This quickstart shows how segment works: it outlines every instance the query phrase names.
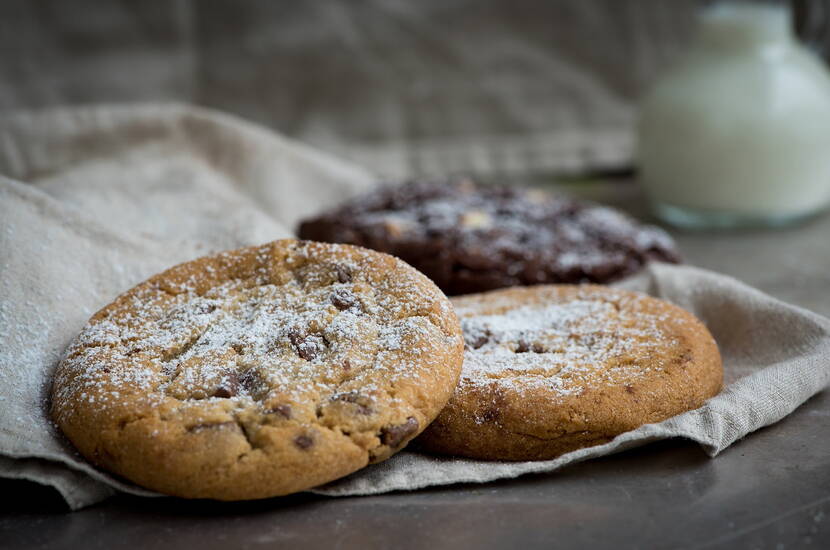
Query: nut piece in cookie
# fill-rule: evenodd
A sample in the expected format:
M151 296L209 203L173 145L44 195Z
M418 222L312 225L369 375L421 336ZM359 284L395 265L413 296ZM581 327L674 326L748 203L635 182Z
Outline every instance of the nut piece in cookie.
M463 342L458 321L448 299L421 273L392 256L352 246L283 239L261 246L230 251L178 265L136 286L94 315L69 348L58 367L52 387L53 418L71 441L90 462L152 490L181 497L232 500L261 498L292 493L334 480L397 453L435 418L453 393L462 364Z
M604 443L623 433L647 423L657 422L698 407L720 390L723 373L717 345L703 324L688 312L666 302L637 293L598 286L552 286L517 287L453 299L464 333L466 348L461 380L449 404L417 440L420 447L430 452L496 460L535 460L552 458L572 450Z

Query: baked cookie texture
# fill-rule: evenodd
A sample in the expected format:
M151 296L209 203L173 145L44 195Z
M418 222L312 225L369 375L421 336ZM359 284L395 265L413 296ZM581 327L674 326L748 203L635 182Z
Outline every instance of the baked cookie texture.
M131 289L94 315L67 351L56 372L52 392L52 417L85 458L142 486L175 496L229 500L262 498L296 492L343 476L398 452L434 419L452 394L460 373L463 345L459 325L449 301L429 279L394 257L356 247L282 239L266 245L227 252L178 265Z
M638 271L649 261L678 262L680 257L670 236L659 228L639 224L631 218L612 208L551 194L539 189L516 187L480 186L467 179L450 182L414 182L395 187L382 187L299 224L299 237L320 241L351 243L398 256L427 275L450 296L514 286L559 283L607 283Z
M500 290L452 299L463 328L466 349L461 381L448 405L415 443L429 452L497 460L532 460L553 458L570 451L607 442L617 435L648 423L657 422L698 407L722 388L722 365L717 345L704 325L688 312L669 303L637 293L591 285L553 285Z

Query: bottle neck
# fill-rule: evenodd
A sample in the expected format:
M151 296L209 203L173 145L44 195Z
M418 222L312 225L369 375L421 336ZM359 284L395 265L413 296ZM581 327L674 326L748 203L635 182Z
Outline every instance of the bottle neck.
M788 8L781 5L764 4L732 1L720 3L704 10L700 16L700 27L699 40L702 45L723 51L730 50L752 49L778 45L786 45L793 41L791 14Z

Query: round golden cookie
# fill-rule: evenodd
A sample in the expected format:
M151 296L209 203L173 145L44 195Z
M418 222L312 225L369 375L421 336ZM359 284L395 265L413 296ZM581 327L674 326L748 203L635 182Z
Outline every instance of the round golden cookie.
M459 325L448 299L424 275L392 256L352 246L282 239L266 245L227 252L178 265L131 289L96 314L68 349L56 372L52 392L54 420L83 455L93 463L145 487L175 496L229 500L261 498L291 493L336 479L395 454L434 419L454 391L461 367L463 346Z
M716 394L722 386L722 367L717 345L702 323L686 311L669 303L637 293L598 286L562 286L516 287L452 299L462 326L466 347L461 379L447 407L418 439L421 448L433 452L485 459L516 460L548 459L576 449L604 443L643 424L657 422L702 405L706 399Z

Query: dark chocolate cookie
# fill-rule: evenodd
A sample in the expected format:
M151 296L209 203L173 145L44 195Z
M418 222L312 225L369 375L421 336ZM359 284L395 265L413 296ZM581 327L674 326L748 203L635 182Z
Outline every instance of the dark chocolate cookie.
M298 232L301 238L323 241L356 244L398 256L427 275L446 293L456 295L520 285L591 282L606 283L636 272L649 260L677 263L679 257L672 239L660 228L641 225L629 217L611 208L550 194L537 188L478 186L466 179L454 182L440 183L413 182L400 186L382 187L300 224Z

